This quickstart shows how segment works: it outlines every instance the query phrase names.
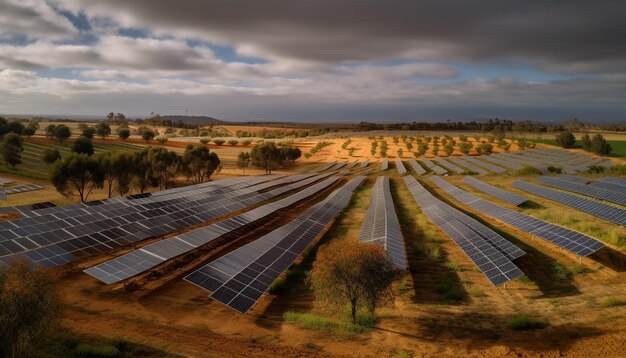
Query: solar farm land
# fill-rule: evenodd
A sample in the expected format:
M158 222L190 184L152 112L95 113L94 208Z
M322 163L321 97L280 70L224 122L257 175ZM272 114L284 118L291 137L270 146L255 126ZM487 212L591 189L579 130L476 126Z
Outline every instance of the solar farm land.
M222 160L222 170L205 182L191 185L183 174L173 178L168 189L151 188L107 199L105 189L97 189L86 203L58 193L48 178L49 168L41 159L43 148L55 148L67 156L72 140L62 144L39 135L24 140L23 164L0 170L0 189L7 198L0 202L0 266L22 259L54 273L63 303L62 330L79 340L104 344L120 339L153 349L156 356L415 357L590 356L619 357L626 347L626 176L620 170L626 163L620 156L604 157L542 143L523 150L513 138L485 153L475 148L488 139L479 133L420 131L391 131L353 132L347 131L274 141L300 149L303 155L290 166L278 167L269 174L259 167L237 168L237 156L261 143L256 138L246 145L203 143ZM383 251L397 273L391 285L391 298L371 313L360 306L357 324L351 323L348 307L329 307L312 289L310 277L322 249L338 241L369 243ZM159 144L132 137L127 142L111 138L94 140L96 153L122 149L134 152ZM196 137L171 138L160 145L182 154L187 144L200 142ZM245 126L232 126L230 133L250 129ZM465 142L474 144L470 151L460 149ZM424 142L427 149L419 154L417 147ZM446 152L443 140L454 145ZM600 166L608 168L602 173L593 170Z

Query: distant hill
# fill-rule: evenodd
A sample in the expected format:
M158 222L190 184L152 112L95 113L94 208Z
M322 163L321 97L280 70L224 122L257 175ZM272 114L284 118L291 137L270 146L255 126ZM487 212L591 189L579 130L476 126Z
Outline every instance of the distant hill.
M178 122L179 120L185 123L192 124L204 125L213 124L224 124L228 122L226 122L212 117L206 116L195 116L173 115L164 115L160 117L164 120L170 120L173 122Z

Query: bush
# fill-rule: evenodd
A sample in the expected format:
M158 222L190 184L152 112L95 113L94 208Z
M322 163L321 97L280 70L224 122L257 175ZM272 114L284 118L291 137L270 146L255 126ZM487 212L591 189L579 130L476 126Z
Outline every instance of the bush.
M74 350L74 355L79 357L92 358L100 358L117 357L120 355L120 351L115 346L107 345L98 346L94 346L87 344L79 344Z
M283 320L294 323L303 328L332 332L346 333L351 334L358 334L366 332L368 328L357 324L347 323L341 323L335 322L327 318L317 315L309 313L300 313L288 311L283 314Z
M238 140L230 140L229 139L228 144L232 146L236 146L238 144Z
M225 140L219 139L215 139L214 138L213 143L219 146L223 145L225 142Z
M548 172L558 174L562 173L562 168L554 166L555 165L551 165L547 167Z
M612 149L612 148L601 134L596 134L591 141L591 151L597 154L602 155L606 155L610 153Z
M536 175L540 175L543 173L536 168L531 166L525 165L520 169L518 170L513 173L514 176L521 176Z
M246 146L251 144L252 142L252 140L248 139L244 139L246 140L242 140L242 145Z
M559 146L566 148L571 148L575 145L576 141L576 139L572 133L568 131L567 132L563 132L559 133L555 136L556 141Z
M286 285L286 281L283 279L279 278L274 281L271 285L269 289L269 293L275 295L282 295L287 292Z
M204 145L208 144L210 141L209 139L203 138L202 140L201 138L199 142Z
M572 280L574 275L573 273L560 263L553 263L551 266L551 271L554 277L558 279L565 280Z
M450 276L445 276L435 285L436 292L443 296L447 301L458 301L463 300L464 296L460 289L456 286Z
M626 306L626 300L622 300L612 297L610 298L608 298L601 304L605 307L611 307Z
M521 314L514 317L509 321L508 327L513 330L518 331L530 330L541 329L545 328L549 325L547 323L525 314Z

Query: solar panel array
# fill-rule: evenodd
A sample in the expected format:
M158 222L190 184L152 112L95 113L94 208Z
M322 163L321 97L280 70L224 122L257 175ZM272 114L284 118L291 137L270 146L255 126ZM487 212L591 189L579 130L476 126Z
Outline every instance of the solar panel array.
M382 161L381 164L380 170L384 171L388 169L389 165L389 161L386 159Z
M444 169L449 169L449 170L460 174L461 173L465 171L453 163L444 160L444 159L440 157L436 157L435 159L438 164Z
M619 178L613 177L607 177L602 179L601 180L601 181L617 185L624 187L626 187L626 179Z
M406 173L407 171L404 165L400 159L396 159L395 162L396 167L398 174L402 175Z
M428 172L414 159L409 159L408 162L409 164L412 168L417 174L422 175L426 174Z
M335 161L332 162L327 164L320 167L316 168L310 171L315 172L321 172L329 169L334 166L334 165L338 163Z
M6 192L2 190L0 190L0 200L4 201L8 200L8 198Z
M467 155L462 158L476 165L487 169L488 170L493 172L499 174L506 172L506 169L494 164L492 164L488 162L479 160L473 157Z
M27 184L23 185L13 187L10 187L2 190L7 194L14 194L31 191L41 189L45 188L44 187L44 186L37 184Z
M576 195L551 189L520 180L516 180L512 185L514 187L528 192L557 202L595 216L622 226L626 226L626 210L610 205L599 202Z
M626 186L623 186L609 182L602 180L598 180L590 183L589 185L593 187L598 188L616 193L622 193L626 191Z
M516 211L505 208L475 196L447 182L440 177L433 177L432 180L441 188L457 200L471 207L476 210L547 241L564 249L580 256L587 256L604 247L604 244L586 235L533 217Z
M479 190L509 203L513 205L518 206L529 200L524 197L510 192L496 187L487 183L481 181L470 176L466 176L462 179L465 183Z
M448 159L440 158L438 162L449 169L457 173L461 174L467 171L467 170L460 167L453 162Z
M511 260L524 254L524 252L484 225L435 197L429 192L413 177L407 176L404 180L415 200L427 217L444 231L465 253L478 267L492 284L499 285L523 275L523 273Z
M364 161L365 162L360 163L359 168L365 168L370 164L370 160L368 159Z
M622 205L626 205L626 195L624 191L620 192L616 192L597 187L587 185L574 181L569 181L562 177L557 178L555 177L542 176L537 179L541 183L561 189L581 194L595 198L604 200Z
M487 171L469 162L457 157L451 156L447 159L458 165L466 168L470 171L474 172L480 175L484 175L489 173Z
M5 185L10 183L14 181L11 179L0 177L0 185Z
M425 166L434 172L439 175L447 174L447 170L437 165L425 157L423 157L419 160L426 165Z
M364 176L359 176L331 194L324 200L314 205L296 219L256 240L229 253L213 261L187 276L185 280L211 292L211 297L216 300L241 313L247 312L258 300L269 287L303 252L323 231L337 214L347 205L353 192L364 180Z
M371 200L358 238L362 242L372 243L382 246L385 250L389 258L398 269L405 270L407 267L407 262L404 242L404 238L400 229L400 225L395 210L390 190L389 181L388 177L379 176L376 181L372 189Z
M215 240L220 237L250 224L312 196L334 184L340 178L336 177L332 177L282 199L261 206L233 217L149 245L83 271L88 274L107 284L114 283L125 280L148 270L171 259L186 253ZM285 185L272 194L271 192L266 198L289 191L299 189L308 184L304 181Z
M492 162L499 161L497 164L514 169L519 169L524 165L529 165L534 167L543 172L547 171L548 166L554 165L562 168L565 173L575 173L586 170L593 165L611 166L611 161L601 158L594 158L585 154L568 152L563 150L553 149L530 149L522 151L507 153L492 154L485 159Z
M355 167L359 164L359 160L357 160L349 164L346 168L347 169L351 169Z
M336 164L336 165L332 167L332 170L338 170L342 168L348 164L348 162L346 161L342 162L340 162Z
M517 162L513 161L508 161L497 156L493 154L489 155L482 155L478 158L482 161L494 164L506 168L513 170L517 170L522 169L523 165Z
M0 221L0 264L10 263L16 259L24 258L34 264L51 267L74 261L78 258L106 251L145 239L196 225L246 207L253 198L260 195L252 185L274 179L280 176L259 176L227 179L185 187L166 190L138 198L116 198L73 205L41 209L34 215L9 221ZM273 181L277 185L290 180L284 178ZM325 177L332 174L321 174Z

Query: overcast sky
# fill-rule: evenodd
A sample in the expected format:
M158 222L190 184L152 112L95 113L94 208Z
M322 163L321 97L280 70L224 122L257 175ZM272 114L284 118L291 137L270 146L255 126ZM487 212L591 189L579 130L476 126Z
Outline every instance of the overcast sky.
M224 119L314 121L396 121L501 118L546 120L561 120L575 117L592 122L626 122L626 0L583 1L567 0L538 1L353 0L251 0L0 0L0 114L64 114L101 115L113 111L141 117L150 113L179 114L207 115Z

